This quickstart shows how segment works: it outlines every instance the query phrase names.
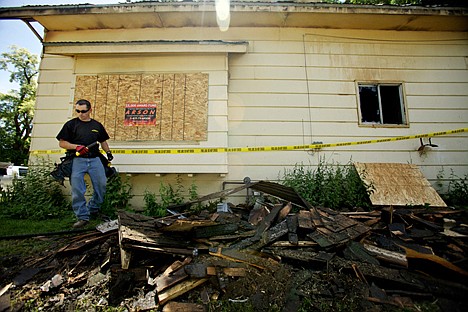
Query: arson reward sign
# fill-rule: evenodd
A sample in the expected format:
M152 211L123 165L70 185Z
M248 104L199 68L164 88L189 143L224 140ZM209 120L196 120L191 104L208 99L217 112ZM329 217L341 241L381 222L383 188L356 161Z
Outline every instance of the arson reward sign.
M125 110L125 114L124 125L127 126L156 125L156 113L157 103L126 103Z

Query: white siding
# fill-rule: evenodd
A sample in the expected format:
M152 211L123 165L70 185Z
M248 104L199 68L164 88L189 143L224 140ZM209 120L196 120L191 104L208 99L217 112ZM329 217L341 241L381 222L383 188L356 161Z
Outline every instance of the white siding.
M38 86L33 129L31 143L31 150L52 150L58 148L58 143L55 137L63 124L71 114L71 108L69 104L72 97L71 89L73 76L74 58L72 57L58 56L43 54L40 66L40 75L38 81ZM49 156L53 159L57 159L62 155L54 154Z
M427 33L380 31L358 31L314 30L314 34L310 34L310 30L282 29L281 40L251 40L247 55L231 55L229 66L230 77L229 92L229 146L275 146L309 144L315 142L332 143L368 140L449 130L468 127L468 73L466 59L468 48L466 34L449 38L443 33ZM434 183L441 170L447 175L452 167L461 176L468 173L468 133L436 137L431 140L440 146L421 155L417 150L420 145L419 139L364 145L328 148L317 151L230 153L229 158L229 179L240 180L246 175L254 179L278 179L285 168L291 168L296 164L316 166L321 159L330 162L345 164L351 161L366 162L392 162L413 163L422 167L428 179ZM359 127L358 122L359 118L356 85L358 81L373 82L399 82L403 84L410 126L401 128L383 127Z

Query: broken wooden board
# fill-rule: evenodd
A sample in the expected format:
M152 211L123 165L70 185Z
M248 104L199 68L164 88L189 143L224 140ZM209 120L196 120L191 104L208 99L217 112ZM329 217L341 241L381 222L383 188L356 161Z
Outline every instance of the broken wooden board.
M184 219L182 220L178 220L174 221L171 225L161 228L160 230L164 232L189 232L197 228L217 225L217 223L213 221L209 220L188 220Z
M208 275L214 276L219 274L223 274L227 276L236 277L241 277L245 276L246 272L245 268L241 267L226 267L212 266L208 266L208 264L202 263L195 263L193 264L188 264L184 266L185 273L187 273L190 278L204 278Z
M362 262L358 264L359 269L368 281L378 281L380 287L389 291L396 292L407 292L431 295L436 296L440 295L449 298L464 302L467 302L468 298L466 295L468 292L468 287L462 284L451 282L438 278L434 278L428 275L416 275L410 271L384 267ZM348 261L343 261L341 266L345 272L350 271L352 266L356 262Z
M299 263L302 265L308 264L308 267L312 267L315 269L320 268L324 268L327 264L335 255L335 253L329 253L321 251L317 252L311 250L301 249L291 250L293 249L284 249L268 248L267 250L273 254L279 256L285 260L287 259L294 262Z
M170 273L171 274L163 274L159 275L155 280L157 293L158 292L159 293L172 286L188 278L190 276L184 271L186 270L182 267L175 271Z
M216 256L225 259L237 262L244 263L257 268L265 270L270 268L275 265L279 264L270 258L266 259L255 255L233 249L219 248L210 248L209 255Z
M208 278L204 278L202 279L192 279L179 283L173 287L163 292L158 294L159 304L163 305L169 301L195 288L204 283L208 280Z
M183 239L179 236L175 235L165 235L158 230L156 218L147 217L126 212L119 212L118 216L119 224L119 241L122 246L129 244L133 244L137 243L142 245L153 246L159 246L157 247L166 246L176 248L184 248L190 245L190 239Z
M373 191L370 195L370 199L373 205L382 206L406 206L410 205L417 206L421 206L428 205L434 207L447 207L445 203L416 165L411 164L391 163L360 163L356 162L354 165L362 181L367 185L371 187Z
M327 213L321 210L323 226L319 227L313 232L305 236L318 244L323 248L329 248L338 245L342 245L363 235L370 231L370 228L344 215Z
M399 265L403 267L407 267L408 264L407 261L405 254L380 248L379 247L368 244L364 244L364 248L370 252L374 255L376 259Z
M276 183L264 181L259 181L250 185L250 188L258 191L263 192L282 199L302 207L309 209L313 215L312 220L316 226L321 226L322 222L319 214L316 208L300 196L293 188L289 187Z
M72 242L58 250L57 253L76 252L81 249L88 248L90 245L93 246L104 241L108 239L112 236L117 234L114 232L109 232L104 234L100 232L93 232L87 234L81 235L74 238Z
M201 304L190 303L178 302L171 302L173 301L169 302L163 307L162 312L205 312L206 310L205 306Z
M297 215L298 228L304 230L308 231L312 231L315 229L315 225L313 222L312 218L312 214L310 211L304 210L300 210Z
M197 246L189 237L184 237L175 232L170 235L164 235L160 230L161 224L158 225L158 219L122 211L118 213L119 227L118 231L119 237L119 242L122 268L126 269L130 266L130 262L132 257L132 250L137 249L151 252L168 253L183 255L192 255Z
M293 243L289 241L276 241L269 246L274 247L290 247L288 248L295 247L315 247L319 245L315 242L311 241L298 241L297 243Z
M236 232L239 228L240 227L236 224L214 224L216 225L212 225L200 227L195 228L193 233L195 238L210 238L215 236L219 236L232 234Z
M408 268L427 273L434 277L443 279L448 280L452 280L458 282L465 282L468 277L468 272L450 262L445 259L433 254L427 254L421 253L411 249L402 247L406 250L406 256L408 263Z
M206 273L208 274L206 275L217 275L218 271L221 271L224 275L232 277L244 277L246 274L246 269L244 268L231 268L227 267L225 268L211 267L207 267Z
M264 238L269 234L266 234L271 225L274 223L278 216L278 215L283 208L283 204L279 204L274 206L272 210L262 219L257 228L255 235L232 245L231 248L240 249L238 250L249 248L256 243L260 245L254 248L259 248L263 245L260 244L267 244ZM263 242L259 241L263 238ZM286 230L287 232L287 227Z
M378 265L380 264L378 260L367 250L363 244L359 242L352 241L348 243L346 247L343 251L343 256L347 259L355 261L371 263L371 264Z

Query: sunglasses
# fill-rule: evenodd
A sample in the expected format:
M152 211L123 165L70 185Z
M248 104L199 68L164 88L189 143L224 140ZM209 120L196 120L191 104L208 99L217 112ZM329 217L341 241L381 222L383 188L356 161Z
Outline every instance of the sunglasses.
M85 110L80 110L76 109L74 110L78 113L86 113L90 110L89 109Z

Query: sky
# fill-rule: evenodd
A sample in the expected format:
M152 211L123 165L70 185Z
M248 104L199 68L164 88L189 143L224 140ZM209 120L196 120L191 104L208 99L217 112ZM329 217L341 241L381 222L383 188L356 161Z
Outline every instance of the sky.
M0 54L6 52L10 52L10 46L15 45L21 48L25 48L30 52L40 57L42 46L40 41L24 22L16 20L0 20ZM0 7L19 7L29 5L48 5L71 4L104 4L125 3L127 0L0 0ZM0 93L6 93L12 89L17 89L18 86L9 82L9 72L0 70ZM43 35L43 30L38 23L32 23L33 25L41 36Z

